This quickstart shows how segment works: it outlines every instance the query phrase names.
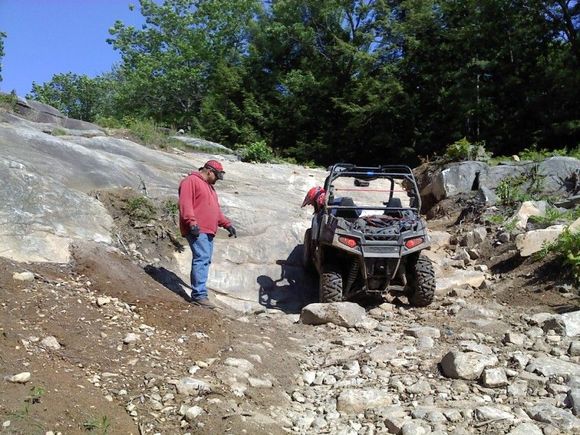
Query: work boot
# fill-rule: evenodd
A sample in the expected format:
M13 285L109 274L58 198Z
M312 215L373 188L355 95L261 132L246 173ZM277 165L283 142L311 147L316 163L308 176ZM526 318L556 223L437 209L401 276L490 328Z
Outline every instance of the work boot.
M217 307L216 305L211 302L208 298L203 298L201 299L197 299L192 301L193 304L204 308L212 309L216 309Z

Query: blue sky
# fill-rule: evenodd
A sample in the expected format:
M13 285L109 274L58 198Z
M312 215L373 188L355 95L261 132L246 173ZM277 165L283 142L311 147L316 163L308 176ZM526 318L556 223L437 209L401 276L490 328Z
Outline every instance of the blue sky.
M0 0L0 30L8 34L3 43L5 55L2 60L0 91L7 92L15 90L18 95L24 96L31 91L33 81L39 83L49 82L54 74L70 72L87 75L91 77L110 71L112 65L120 60L120 55L105 41L109 37L108 30L117 19L126 24L140 26L144 21L139 11L138 1L122 0ZM135 5L134 11L129 10L129 4Z

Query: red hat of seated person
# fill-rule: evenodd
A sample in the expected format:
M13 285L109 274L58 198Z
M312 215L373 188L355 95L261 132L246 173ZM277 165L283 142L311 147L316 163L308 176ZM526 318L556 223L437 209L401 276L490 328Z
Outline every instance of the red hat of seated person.
M218 179L223 180L223 179L225 172L223 169L223 165L219 162L216 160L208 160L204 165L205 168L213 170L218 178Z

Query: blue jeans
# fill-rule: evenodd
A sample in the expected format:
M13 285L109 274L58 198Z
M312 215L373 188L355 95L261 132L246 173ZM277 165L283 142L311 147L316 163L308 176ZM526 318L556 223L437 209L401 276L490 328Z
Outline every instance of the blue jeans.
M191 295L191 299L194 300L204 299L208 298L208 293L206 285L213 252L213 243L214 235L201 233L196 239L189 235L188 234L187 239L192 252L192 266L190 275L192 292Z

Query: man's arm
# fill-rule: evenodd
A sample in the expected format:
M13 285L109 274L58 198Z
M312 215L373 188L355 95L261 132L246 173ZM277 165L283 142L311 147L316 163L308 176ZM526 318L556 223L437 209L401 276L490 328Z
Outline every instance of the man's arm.
M195 185L193 177L188 177L182 181L179 188L179 210L181 218L185 221L189 228L197 225L197 220L194 213L193 208L193 203L195 195Z
M218 226L219 226L223 228L227 228L231 226L232 225L230 220L226 218L220 207L218 221Z

